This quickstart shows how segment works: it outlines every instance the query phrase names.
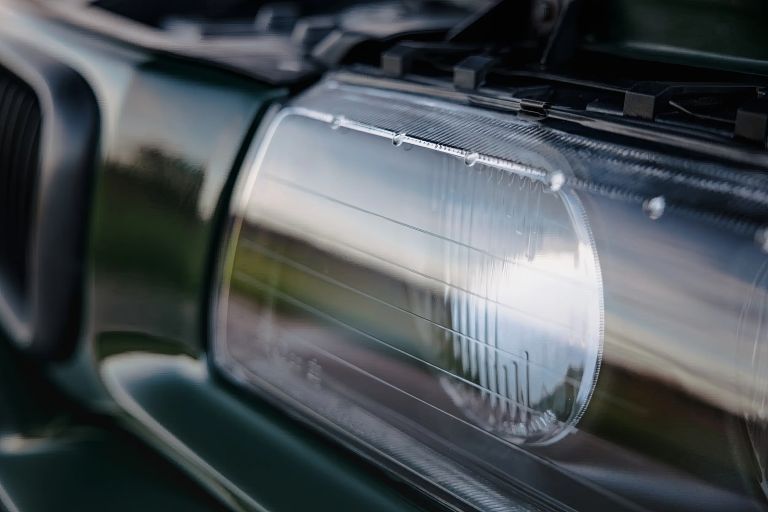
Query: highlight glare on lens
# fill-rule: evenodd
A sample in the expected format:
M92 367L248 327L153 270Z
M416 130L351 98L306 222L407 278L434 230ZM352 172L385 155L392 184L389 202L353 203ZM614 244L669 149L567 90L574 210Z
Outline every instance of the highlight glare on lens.
M374 129L338 127L333 117L326 121L289 110L275 122L265 150L251 171L255 176L242 213L243 219L235 246L225 335L219 349L242 369L322 413L323 407L305 390L320 387L354 407L377 411L383 406L418 423L421 408L439 411L446 424L465 422L508 442L550 442L569 430L585 409L598 372L601 340L602 292L597 258L580 203L572 191L483 163L479 155L471 161L415 144L393 144ZM368 393L371 380L386 385L386 395ZM418 427L433 430L437 426L424 421ZM294 151L295 141L303 141L302 151ZM405 396L417 399L409 405L402 401ZM328 418L343 425L343 416Z

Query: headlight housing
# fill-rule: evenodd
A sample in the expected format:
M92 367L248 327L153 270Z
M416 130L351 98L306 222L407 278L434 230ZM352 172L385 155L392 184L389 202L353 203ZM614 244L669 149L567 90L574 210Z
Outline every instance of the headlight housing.
M762 500L750 442L766 420L766 373L759 370L768 350L761 321L766 312L765 254L754 240L758 218L768 204L765 174L631 146L624 141L600 142L503 114L400 93L328 81L309 91L275 117L238 187L219 297L214 360L226 375L307 420L449 504L494 510L519 507L520 502L583 509L750 510Z

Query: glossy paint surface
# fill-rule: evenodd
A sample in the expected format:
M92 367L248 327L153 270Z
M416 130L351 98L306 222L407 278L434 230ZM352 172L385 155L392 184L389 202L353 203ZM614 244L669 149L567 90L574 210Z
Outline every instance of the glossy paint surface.
M32 363L10 347L10 340L0 338L0 509L16 512L74 509L83 511L186 510L197 512L227 510L224 506L200 489L198 485L137 438L116 427L110 420L90 414L61 394L52 383L46 380L40 365Z
M289 510L302 504L328 502L353 509L362 501L379 510L402 510L410 506L392 489L350 466L310 440L293 440L302 433L276 417L236 404L230 392L206 376L203 333L207 316L207 285L217 244L217 223L230 181L252 134L251 128L272 92L214 73L199 75L183 65L158 63L143 67L128 91L116 135L118 142L107 157L98 189L94 229L93 320L97 334L93 344L107 391L135 425L158 448L180 462L232 508ZM293 490L296 478L318 484L297 495Z
M57 427L55 432L1 427L9 440L1 446L0 488L7 490L0 503L25 511L50 510L50 500L68 500L82 510L126 509L233 510L290 510L322 504L327 508L361 509L371 504L378 510L417 510L420 506L403 497L403 488L348 456L259 401L237 401L234 390L207 376L205 350L209 287L223 203L264 108L286 93L201 65L150 54L141 49L110 41L3 4L0 8L3 31L71 65L86 78L98 100L102 121L86 268L83 328L75 357L46 369L55 384L87 409L107 413L115 420L104 429ZM17 373L3 373L2 386L14 404L23 403L23 415L42 413L44 403L28 391ZM123 428L140 435L141 441L120 432ZM1 398L3 418L11 414ZM61 406L65 415L75 407ZM296 493L296 479L304 483ZM115 466L102 467L106 459ZM195 479L186 479L179 468Z
M97 96L102 116L101 154L87 280L86 321L77 358L51 370L59 385L90 407L109 411L180 465L232 508L286 510L323 504L330 508L337 498L354 510L374 501L381 509L410 507L389 478L365 472L355 462L338 463L341 451L319 440L256 400L232 401L233 390L210 376L204 364L206 301L213 265L217 227L215 211L227 202L226 187L264 103L276 98L273 92L253 82L191 63L158 56L2 5L3 30L67 61L87 78ZM705 193L696 197L712 200L699 216L674 209L691 189L668 186L678 175L660 181L626 179L616 197L580 195L594 229L605 234L596 240L606 291L606 362L586 414L578 424L578 442L557 444L556 454L540 447L542 456L554 458L568 471L653 508L661 499L671 509L686 509L688 502L673 500L692 495L714 508L760 509L759 464L751 453L766 453L762 418L747 413L761 408L764 370L762 317L765 305L764 261L752 240L754 220L744 213L745 199ZM565 498L576 489L529 464L520 467L540 484L540 490ZM671 191L678 194L670 209L654 223L642 209L642 201ZM116 473L114 477L135 493L131 478ZM690 347L703 348L701 355L691 360ZM717 204L731 219L717 219ZM116 457L107 449L93 458ZM80 455L87 452L75 444L68 447ZM209 124L199 121L203 113L215 120ZM574 506L587 505L573 493ZM637 192L630 200L619 192ZM279 458L293 463L276 467Z
M310 508L321 510L366 510L386 512L423 510L421 506L408 498L402 487L361 466L358 460L338 450L331 449L321 437L307 434L304 428L281 413L240 395L221 383L203 362L184 356L133 353L107 358L103 367L105 380L115 397L131 416L137 419L150 436L157 436L157 448L173 456L187 458L199 478L225 488L227 505L237 510L297 510Z
M267 92L209 71L199 75L187 66L166 61L150 63L138 69L126 95L115 135L115 144L108 149L97 185L93 232L94 288L92 316L98 332L135 331L180 344L181 349L197 353L201 345L202 306L207 268L214 241L214 219L222 193L258 113L268 96ZM103 353L110 352L109 343L97 343Z

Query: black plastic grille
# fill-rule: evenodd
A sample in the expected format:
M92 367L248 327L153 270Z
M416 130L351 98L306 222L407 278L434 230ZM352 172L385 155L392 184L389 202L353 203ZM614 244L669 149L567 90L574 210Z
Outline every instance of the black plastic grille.
M42 117L40 105L37 96L30 86L5 70L0 69L0 277L13 292L23 296L28 277L28 259L35 192L37 181Z

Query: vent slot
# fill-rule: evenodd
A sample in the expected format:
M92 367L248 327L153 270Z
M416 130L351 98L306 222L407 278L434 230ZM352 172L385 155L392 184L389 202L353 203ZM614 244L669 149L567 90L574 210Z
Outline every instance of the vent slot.
M0 239L2 246L0 253L0 274L6 286L6 291L20 298L24 297L29 275L29 252L31 229L33 223L35 191L39 170L39 157L42 116L40 105L36 93L26 84L5 70L0 70Z

